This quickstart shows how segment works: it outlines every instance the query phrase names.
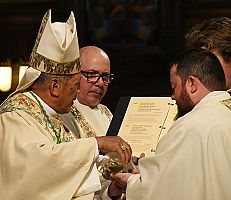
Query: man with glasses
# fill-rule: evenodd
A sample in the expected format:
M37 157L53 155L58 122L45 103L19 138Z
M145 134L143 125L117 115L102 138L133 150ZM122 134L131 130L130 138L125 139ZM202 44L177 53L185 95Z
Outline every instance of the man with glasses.
M131 147L123 140L118 136L110 136L94 137L82 139L77 139L74 134L70 131L60 118L59 114L68 113L71 109L77 94L79 83L81 77L80 70L81 72L79 49L76 25L73 11L66 22L51 22L51 10L48 10L44 16L29 60L29 66L18 86L0 106L0 195L0 199L15 200L36 200L40 199L47 200L78 200L82 199L93 200L95 192L101 189L96 163L100 150L106 153L116 151L122 156L125 165L130 161L131 153Z
M108 108L100 103L105 95L107 91L109 85L112 81L114 76L115 75L110 73L110 60L107 54L101 49L97 47L93 46L87 46L80 49L80 54L81 72L82 76L80 82L79 89L77 92L77 98L72 107L72 111L67 114L62 115L61 117L65 123L72 131L78 138L82 138L99 136L103 136L105 135L110 124L112 118L112 114ZM102 194L95 194L99 200L101 195L107 195L107 191L105 190L110 183L111 182L103 182L103 189L99 192Z
M112 118L112 114L108 108L100 103L105 95L107 91L108 87L110 83L113 79L113 74L110 73L110 62L109 58L105 52L99 48L94 46L87 46L80 49L80 61L82 69L81 73L82 75L80 82L79 88L77 92L77 98L72 108L71 112L62 116L63 119L69 127L76 135L79 138L83 138L88 137L105 135L107 131L109 125Z

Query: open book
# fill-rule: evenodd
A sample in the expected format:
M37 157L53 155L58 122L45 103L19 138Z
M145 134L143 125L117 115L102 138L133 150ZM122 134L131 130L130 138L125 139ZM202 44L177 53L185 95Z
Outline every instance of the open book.
M141 153L145 153L146 157L154 154L157 145L159 141L167 132L173 123L177 112L177 107L174 101L169 97L121 97L118 103L111 123L107 132L107 135L118 135L121 137L131 145L133 151L133 155L139 157Z

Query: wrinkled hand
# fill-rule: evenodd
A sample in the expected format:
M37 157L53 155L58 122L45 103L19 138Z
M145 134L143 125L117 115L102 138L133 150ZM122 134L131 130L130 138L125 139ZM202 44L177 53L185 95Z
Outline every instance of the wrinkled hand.
M121 137L117 136L98 136L100 137L95 137L97 141L98 145L98 149L103 152L117 152L119 153L124 164L126 164L129 162L131 158L132 150L129 144L122 139Z

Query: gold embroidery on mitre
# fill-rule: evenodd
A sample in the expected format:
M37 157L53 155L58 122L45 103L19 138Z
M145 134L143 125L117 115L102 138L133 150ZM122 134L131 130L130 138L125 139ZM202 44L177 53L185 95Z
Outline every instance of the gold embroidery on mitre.
M45 72L51 74L64 74L62 75L69 74L74 74L79 73L81 69L80 62L79 58L78 58L72 62L60 63L57 62L50 59L48 59L41 55L34 52L33 55L32 57L31 55L30 66L40 71Z

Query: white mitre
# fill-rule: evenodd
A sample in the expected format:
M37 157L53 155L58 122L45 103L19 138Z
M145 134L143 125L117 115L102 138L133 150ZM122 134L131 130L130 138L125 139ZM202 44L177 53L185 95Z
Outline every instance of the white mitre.
M24 75L17 88L15 92L22 91L30 87L33 83L39 76L43 72L50 74L62 75L66 75L75 74L80 72L79 48L76 25L75 18L73 12L71 12L70 16L66 23L60 22L51 23L51 10L48 10L44 16L34 45L29 62L29 66Z

